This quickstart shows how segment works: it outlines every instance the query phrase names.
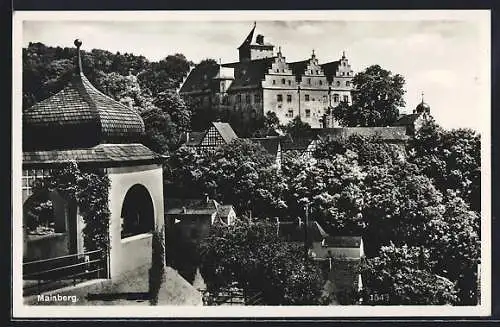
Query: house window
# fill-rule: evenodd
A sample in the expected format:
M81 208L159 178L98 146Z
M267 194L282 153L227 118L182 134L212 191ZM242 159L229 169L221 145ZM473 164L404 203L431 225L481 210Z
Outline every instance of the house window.
M290 118L293 118L294 114L294 113L293 109L289 109L286 116Z
M291 83L291 80L288 80L288 84L290 87Z
M311 114L310 109L306 109L305 112L305 114L306 118L310 118Z
M272 84L275 85L276 83L276 81L274 80L272 80Z
M292 102L292 95L287 95L287 102L290 103Z
M282 84L284 85L286 83L285 79L282 79Z
M309 95L307 93L305 96L305 101L309 101L310 99Z
M251 96L250 95L246 95L246 103L249 104L251 103Z
M278 94L277 96L277 100L278 102L282 102L283 100L283 95L282 94Z
M44 169L40 169L36 170L30 169L32 170L23 170L22 183L22 187L23 199L27 198L28 197L32 194L32 189L34 181L37 179L41 180L50 176L50 170Z
M342 72L341 75L344 76L345 74L345 72Z
M311 78L308 78L307 81L310 86L311 83Z
M316 70L316 74L319 75L319 70Z
M334 102L337 103L339 102L339 94L334 94Z
M337 81L336 84L337 87L340 87L340 81Z
M350 85L350 81L346 81L346 86L349 87Z
M323 84L322 80L320 80L319 83L320 86L324 85Z
M242 102L242 98L241 94L238 94L237 97L237 102L240 103Z
M348 102L349 100L348 95L344 95L343 98L343 102Z
M260 94L255 94L254 97L254 103L260 103L261 101Z

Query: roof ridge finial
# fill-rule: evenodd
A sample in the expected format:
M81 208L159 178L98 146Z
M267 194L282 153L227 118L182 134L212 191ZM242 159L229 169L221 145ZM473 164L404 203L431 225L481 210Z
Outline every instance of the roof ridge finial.
M79 73L82 74L83 74L82 64L80 48L82 44L82 41L78 39L75 39L74 42L74 44L77 48L77 54L78 64L77 62L78 67L77 68Z
M424 93L422 90L421 95L421 103L424 103Z
M315 51L316 50L312 49L312 57L315 57Z
M345 59L346 58L345 54L345 50L343 50L342 59Z
M256 26L256 21L254 21L254 25L253 27L255 30Z

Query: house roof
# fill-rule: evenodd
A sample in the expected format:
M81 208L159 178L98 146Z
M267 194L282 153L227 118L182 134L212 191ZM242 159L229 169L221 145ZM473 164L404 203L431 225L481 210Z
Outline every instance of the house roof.
M300 80L300 78L304 73L310 61L309 59L306 60L288 63L289 66L292 71L292 73L296 76L297 80Z
M340 64L340 61L332 61L334 62L330 62L322 64L321 65L321 66L325 75L326 75L328 82L330 83L332 82L335 75Z
M223 217L227 217L231 211L231 210L235 210L234 209L232 205L218 205L217 212L218 217L222 218Z
M23 113L23 119L24 141L28 148L39 150L70 148L83 148L102 143L134 143L140 141L145 131L144 123L138 112L118 102L96 89L88 80L83 73L79 48L82 42L75 41L78 51L78 64L76 69L72 71L64 78L68 81L62 90L34 105Z
M357 248L361 246L361 240L362 240L361 236L332 236L328 235L325 239L325 242L327 247L345 248Z
M189 199L169 198L167 197L164 203L165 210L165 214L170 215L211 215L217 211L217 203L215 200L199 199Z
M263 80L274 62L276 57L267 57L265 58L248 61L240 62L228 63L221 65L224 67L230 67L234 68L235 74L235 79L232 83L228 89L228 93L233 90L244 88L260 87Z
M23 164L33 165L36 164L57 164L72 161L76 161L80 163L115 163L139 161L155 161L160 160L160 156L142 144L100 144L91 148L81 149L55 150L27 151L23 151Z
M406 128L402 126L389 126L387 127L351 127L331 128L315 129L315 133L319 136L325 138L332 138L336 139L345 138L349 138L350 136L357 135L365 137L379 137L385 141L405 141L409 138L406 134Z
M217 63L210 61L202 64L199 64L194 68L191 71L184 82L179 91L180 93L209 91L211 87L212 80L218 76L220 67Z
M203 139L206 134L206 131L201 131L203 132L191 132L188 134L188 138L186 144L188 146L199 146L201 143Z
M281 143L281 147L282 151L286 151L297 150L303 151L307 149L315 139L315 137L313 136L306 136L304 137L296 137L291 139L289 138L284 138Z
M279 235L287 241L294 242L304 242L305 236L304 224L303 222L299 225L298 221L287 221L279 223ZM309 241L319 242L328 236L328 235L317 221L311 221L309 225L308 232L307 236Z
M221 122L212 122L212 124L217 130L226 143L228 144L235 139L239 138L238 137L234 131L229 123Z
M265 137L263 138L251 138L250 140L261 145L268 153L274 156L276 156L277 155L280 143L280 138L278 137Z

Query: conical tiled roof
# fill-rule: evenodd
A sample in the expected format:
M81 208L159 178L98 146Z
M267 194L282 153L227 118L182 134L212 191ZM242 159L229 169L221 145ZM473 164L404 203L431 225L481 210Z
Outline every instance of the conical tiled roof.
M105 143L136 143L140 141L145 132L143 120L135 110L124 105L107 96L95 88L83 74L79 49L82 42L76 40L75 44L78 49L78 65L67 85L59 92L36 104L23 113L23 125L24 135L23 144L25 148L38 149L56 149L89 147Z

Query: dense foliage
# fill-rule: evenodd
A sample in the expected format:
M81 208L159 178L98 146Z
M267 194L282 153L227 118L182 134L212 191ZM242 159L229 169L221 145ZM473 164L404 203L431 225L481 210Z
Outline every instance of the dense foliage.
M235 285L247 292L259 292L263 305L276 305L327 304L329 299L322 296L322 290L324 283L321 272L312 262L304 260L303 247L298 245L282 241L276 236L276 226L262 221L256 222L241 220L232 226L215 225L210 234L201 245L202 261L201 270L207 284L207 290L215 295L219 290Z
M108 255L109 245L109 226L110 212L108 207L109 195L109 178L101 172L96 170L90 171L81 170L76 163L72 162L53 170L50 177L41 181L37 184L35 192L42 192L47 189L52 190L56 190L70 202L78 206L80 214L83 218L85 225L83 229L83 237L85 251L102 250L102 256Z
M405 92L403 88L405 82L403 76L391 72L382 68L378 65L373 65L356 74L352 80L354 90L352 93L352 105L345 102L340 103L337 107L333 108L333 116L340 122L342 126L389 126L397 120L399 113L399 108L404 106L405 103L403 97Z

